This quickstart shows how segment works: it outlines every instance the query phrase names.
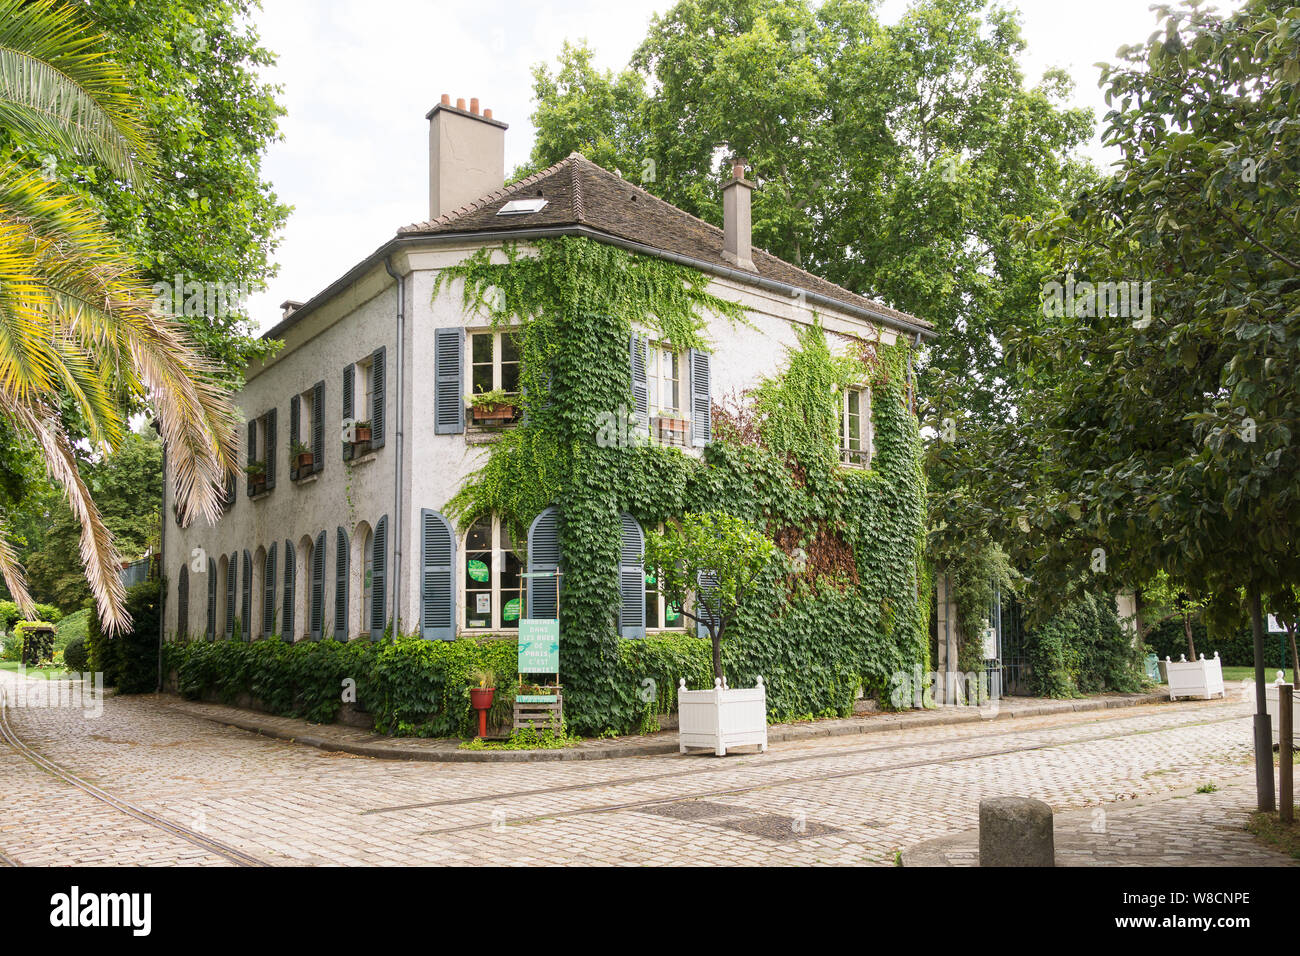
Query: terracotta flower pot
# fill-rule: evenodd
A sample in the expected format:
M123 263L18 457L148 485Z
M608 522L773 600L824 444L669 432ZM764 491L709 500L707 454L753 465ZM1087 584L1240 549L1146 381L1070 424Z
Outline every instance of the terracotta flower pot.
M314 456L312 452L305 452L299 454L297 457L297 467L300 469L312 467L314 460Z
M489 710L494 702L495 688L473 688L470 690L471 704L472 708L476 710Z
M372 426L357 426L355 430L355 435L356 443L363 443L370 442L372 437Z
M477 423L507 422L513 419L516 413L516 406L505 403L491 403L493 404L476 405L472 407L472 418Z

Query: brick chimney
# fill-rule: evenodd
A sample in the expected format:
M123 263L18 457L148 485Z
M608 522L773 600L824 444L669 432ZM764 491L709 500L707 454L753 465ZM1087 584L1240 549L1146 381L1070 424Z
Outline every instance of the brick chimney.
M491 109L480 111L478 98L471 98L468 110L463 98L457 100L454 107L448 94L443 94L440 103L425 116L429 121L429 188L430 218L435 219L459 208L491 191L501 188L504 183L504 134L508 125L492 118Z
M733 179L723 187L724 225L724 241L723 258L739 268L756 271L751 256L752 225L751 220L751 193L755 185L744 177L745 163L737 161L733 166Z

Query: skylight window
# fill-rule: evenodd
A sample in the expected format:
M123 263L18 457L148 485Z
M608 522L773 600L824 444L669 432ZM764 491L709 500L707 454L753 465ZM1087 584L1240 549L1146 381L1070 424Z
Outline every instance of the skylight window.
M524 215L539 212L548 204L548 200L544 198L532 198L530 199L512 200L499 209L496 215Z

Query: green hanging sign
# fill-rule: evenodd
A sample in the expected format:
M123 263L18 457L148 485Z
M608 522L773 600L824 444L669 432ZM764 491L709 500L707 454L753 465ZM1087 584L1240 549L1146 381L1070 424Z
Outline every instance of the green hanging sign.
M515 621L520 617L521 603L519 598L513 598L506 602L502 610L502 617L503 621Z
M467 561L467 574L473 580L479 582L487 582L490 578L490 572L488 566L485 562L475 559L471 559Z

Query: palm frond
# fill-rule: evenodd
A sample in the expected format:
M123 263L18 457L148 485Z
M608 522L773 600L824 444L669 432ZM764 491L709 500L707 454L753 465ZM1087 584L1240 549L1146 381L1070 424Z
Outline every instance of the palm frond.
M9 529L3 518L0 518L0 575L14 600L18 605L23 615L29 619L34 619L37 615L35 604L26 587L24 572L9 540Z
M121 68L107 57L104 39L74 7L59 0L0 0L0 122L32 144L42 144L68 155L89 155L107 165L114 174L138 183L157 160L139 108L130 93L130 84Z

